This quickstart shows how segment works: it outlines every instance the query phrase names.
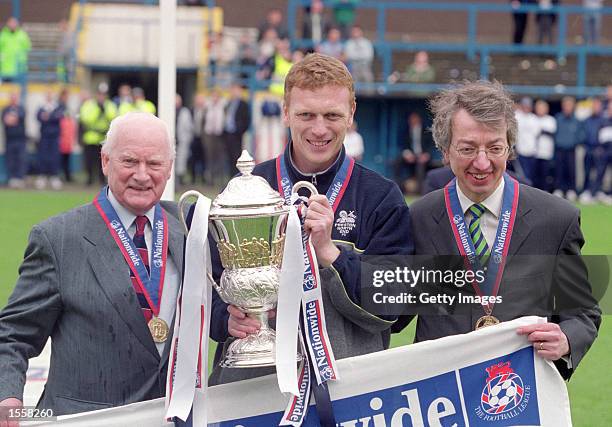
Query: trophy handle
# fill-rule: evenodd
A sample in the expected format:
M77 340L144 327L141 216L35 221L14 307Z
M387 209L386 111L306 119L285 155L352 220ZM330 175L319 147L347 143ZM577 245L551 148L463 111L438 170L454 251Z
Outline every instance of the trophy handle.
M185 213L185 205L190 197L195 197L197 200L200 196L205 197L199 192L194 190L190 190L181 195L178 203L179 215L186 234L188 234L189 230L187 226L184 211Z
M213 286L219 295L221 295L221 289L214 279L211 273L207 273L207 275Z
M296 183L295 183L293 187L292 188L292 193L297 193L299 189L304 188L308 189L311 193L311 195L317 195L319 194L315 186L311 183L307 181L300 181Z

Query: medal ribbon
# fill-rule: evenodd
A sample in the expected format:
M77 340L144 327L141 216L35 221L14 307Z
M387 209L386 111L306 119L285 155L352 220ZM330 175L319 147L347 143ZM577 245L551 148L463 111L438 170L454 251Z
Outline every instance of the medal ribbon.
M473 280L472 285L479 296L497 296L503 273L509 248L518 206L519 190L519 182L504 172L503 178L505 183L504 187L501 213L493 245L491 249L491 256L489 260L484 282L480 286ZM461 255L467 258L468 268L477 269L481 267L472 241L468 229L457 193L457 181L455 177L444 189L445 205L457 246ZM487 315L492 312L494 304L490 303L483 306Z
M309 404L311 385L311 372L316 377L319 386L329 380L338 380L338 372L326 328L320 283L320 277L316 255L308 234L304 231L304 221L306 213L305 201L296 194L291 193L293 185L289 177L284 157L282 153L276 160L277 179L278 189L291 207L289 216L281 282L277 315L277 369L279 385L282 392L290 392L294 395L290 400L280 425L300 426L305 418ZM289 276L284 271L286 262L291 259L287 257L300 257L303 263L302 275L301 303L302 307L302 325L300 337L304 351L305 358L300 365L298 378L295 372L295 361L286 359L278 350L282 347L295 342L296 328L291 331L281 325L292 322L295 311L289 309L289 305L295 305L295 298L290 297L287 288L295 287L292 283L282 286ZM347 187L354 167L354 160L345 155L342 165L334 177L326 195L335 214ZM298 228L301 235L301 242L294 242L298 237L289 238L290 231L294 228ZM292 247L299 245L297 255ZM292 225L299 218L299 227ZM285 353L293 356L293 352Z
M353 159L345 155L344 159L339 169L334 177L333 181L326 194L333 211L335 213L347 187L351 177L355 162ZM284 198L287 204L291 204L291 193L293 184L289 176L284 155L283 153L276 158L276 166L278 190Z
M123 255L145 297L149 307L155 316L158 316L163 289L168 247L168 234L167 217L159 203L155 205L153 225L151 224L153 237L152 242L153 249L151 257L150 276L136 247L125 228L107 196L107 187L104 187L92 202L94 204Z

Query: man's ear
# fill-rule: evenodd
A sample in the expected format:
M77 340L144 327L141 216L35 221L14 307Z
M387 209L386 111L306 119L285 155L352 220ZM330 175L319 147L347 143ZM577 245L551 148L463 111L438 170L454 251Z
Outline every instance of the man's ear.
M283 99L282 104L283 122L285 127L289 127L289 109L285 101Z
M444 150L446 151L442 151L443 157L443 162L445 166L448 166L450 164L449 155L449 154L448 150Z
M354 101L351 108L351 112L350 117L348 123L348 127L352 126L354 120L354 116L356 109L356 102Z
M102 169L104 176L108 176L107 172L108 170L108 166L110 162L110 158L107 153L101 152L101 163Z

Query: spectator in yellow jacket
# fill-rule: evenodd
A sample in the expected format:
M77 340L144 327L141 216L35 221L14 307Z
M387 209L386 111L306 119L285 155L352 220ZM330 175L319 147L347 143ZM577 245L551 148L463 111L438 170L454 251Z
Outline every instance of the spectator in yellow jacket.
M0 33L0 77L4 80L12 80L27 71L27 61L28 53L31 48L31 43L28 35L19 25L19 21L14 17L10 17L7 21L6 25Z

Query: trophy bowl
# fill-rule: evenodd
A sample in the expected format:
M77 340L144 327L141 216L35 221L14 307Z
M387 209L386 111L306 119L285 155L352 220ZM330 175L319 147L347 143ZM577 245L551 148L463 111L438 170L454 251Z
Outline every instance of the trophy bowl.
M255 163L245 149L237 162L237 168L242 174L230 180L223 192L216 197L211 206L209 217L209 233L217 243L217 247L224 270L219 283L214 285L217 292L224 302L238 307L250 317L258 319L261 324L259 331L244 338L236 339L227 347L225 356L221 362L221 366L235 368L273 366L275 362L275 331L268 325L268 311L276 308L285 237L285 232L289 208L279 193L272 189L264 179L251 173ZM184 200L195 193L190 191L182 195L179 205L183 205ZM296 361L301 360L301 355L297 352Z

